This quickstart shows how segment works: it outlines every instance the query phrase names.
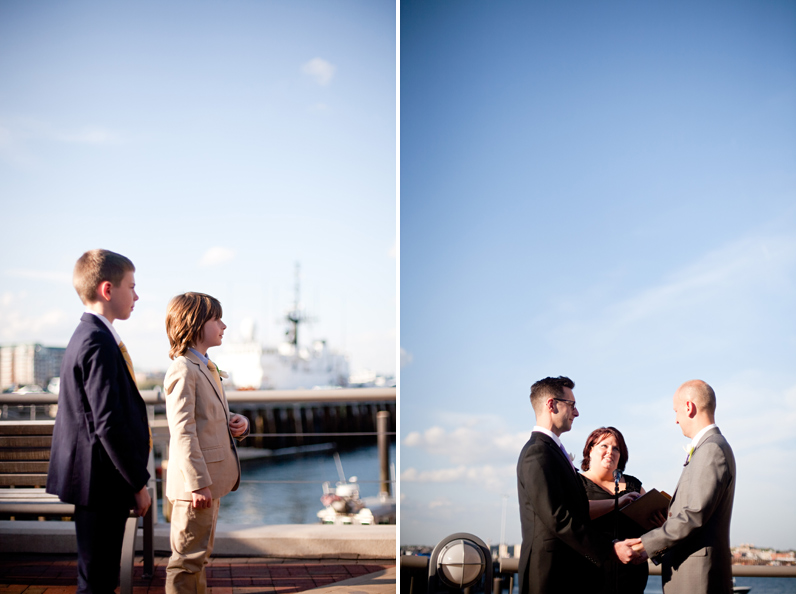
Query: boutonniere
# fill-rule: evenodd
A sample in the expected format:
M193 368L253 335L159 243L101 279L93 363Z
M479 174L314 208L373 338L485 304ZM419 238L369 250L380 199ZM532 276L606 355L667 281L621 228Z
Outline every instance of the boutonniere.
M683 446L683 449L686 451L687 455L686 462L685 460L684 466L687 466L690 461L690 459L695 449L692 443L687 446Z
M215 362L211 361L212 365L215 367L216 371L221 379L228 379L229 377L228 373L224 371L223 372Z
M575 457L573 453L568 453L568 456L571 462L574 464Z

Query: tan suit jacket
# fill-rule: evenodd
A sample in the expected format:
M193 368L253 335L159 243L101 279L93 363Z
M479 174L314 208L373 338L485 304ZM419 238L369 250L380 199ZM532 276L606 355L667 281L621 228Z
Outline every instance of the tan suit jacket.
M170 432L170 440L166 495L171 500L192 500L191 492L206 487L210 488L212 498L217 499L238 488L240 480L240 465L234 440L229 429L230 412L223 390L219 393L217 385L210 371L191 351L173 361L164 379L164 389L166 396L166 409ZM237 439L243 439L248 433L248 427L246 433Z

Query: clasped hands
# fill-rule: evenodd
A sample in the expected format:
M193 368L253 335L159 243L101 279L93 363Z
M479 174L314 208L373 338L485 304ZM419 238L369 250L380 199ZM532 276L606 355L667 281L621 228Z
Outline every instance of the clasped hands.
M614 541L614 550L617 557L623 564L639 564L646 561L648 557L640 538L632 538L622 541Z

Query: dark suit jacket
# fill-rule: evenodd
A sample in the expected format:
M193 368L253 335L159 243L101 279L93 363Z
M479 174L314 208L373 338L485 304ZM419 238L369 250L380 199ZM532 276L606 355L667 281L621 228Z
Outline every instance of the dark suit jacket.
M148 480L149 434L145 404L128 370L123 356L110 330L94 314L84 313L68 345L62 362L58 410L54 429L46 491L58 495L62 501L90 507L102 507L108 504L127 500L132 508L135 493L145 486Z
M641 536L642 542L651 559L662 562L662 579L665 594L732 592L730 537L730 525L736 477L734 454L727 441L717 428L712 428L702 437L683 471L669 506L668 517L664 525Z
M517 469L522 541L519 569L520 594L583 592L597 589L603 578L600 566L611 552L611 542L591 527L588 501L582 482L561 450L549 436L534 431L520 454Z

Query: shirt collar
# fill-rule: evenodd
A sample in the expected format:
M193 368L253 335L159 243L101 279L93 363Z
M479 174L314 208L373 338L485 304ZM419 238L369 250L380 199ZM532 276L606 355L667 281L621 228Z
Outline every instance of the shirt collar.
M559 437L550 430L546 428L537 425L533 427L533 432L539 432L544 434L550 437L556 443L558 447L562 447L562 443Z
M196 355L199 360L206 366L209 364L209 357L206 356L202 354L192 347L189 347L189 350Z
M691 441L691 446L695 449L699 442L704 435L706 433L710 430L718 427L715 423L705 427L697 433Z
M121 341L121 337L110 322L102 315L98 313L91 310L87 310L86 312L96 316L103 322L113 335L116 342L118 345Z

